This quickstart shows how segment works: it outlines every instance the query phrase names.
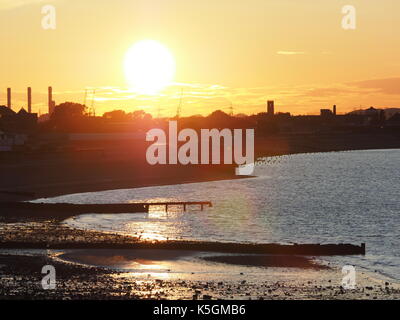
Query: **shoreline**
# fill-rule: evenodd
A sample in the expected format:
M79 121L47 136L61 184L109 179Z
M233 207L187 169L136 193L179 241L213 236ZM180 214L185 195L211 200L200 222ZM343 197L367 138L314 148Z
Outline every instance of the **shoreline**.
M0 157L0 169L3 173L0 182L0 191L26 193L34 193L34 195L14 195L0 192L0 201L25 201L71 194L120 189L124 189L201 182L247 178L235 175L235 165L174 165L154 166L148 165L145 158L145 147L142 143L136 144L132 142L121 141L116 143L96 142L96 148L101 148L101 152L87 152L83 154L75 151L56 153L15 155L8 159ZM352 151L381 149L400 149L400 140L398 135L390 134L367 134L354 133L352 134L318 134L275 135L255 138L255 159L262 157L292 155L306 153ZM89 145L79 146L89 148L94 146Z
M214 169L214 176L206 176L202 175L205 173L209 174L208 169L199 168L197 173L189 178L177 177L161 177L148 177L143 180L145 181L132 181L132 179L110 180L105 181L93 179L91 182L83 181L78 181L71 183L61 183L34 185L30 187L28 186L21 190L21 187L5 190L5 192L0 194L0 202L19 201L32 201L45 198L49 198L72 194L87 193L111 190L128 189L182 184L189 183L194 183L215 181L243 179L243 177L234 175L234 168L232 167L232 173L227 172L226 167L222 173L218 172ZM29 195L19 195L14 193L22 192L26 192L26 190L35 190L34 192L28 191ZM245 178L251 178L246 176Z
M139 182L129 179L113 180L111 179L106 181L93 179L94 181L89 182L85 181L79 181L72 183L61 183L34 185L30 188L25 186L22 190L19 186L14 188L5 190L3 186L0 189L0 203L5 202L36 201L42 199L57 197L74 194L98 192L112 190L118 190L150 187L165 186L170 186L191 183L196 183L218 181L244 179L255 178L255 176L239 176L235 175L235 166L218 165L218 167L211 168L208 166L201 165L194 169L192 168L188 171L195 171L195 174L189 178L177 177L149 177ZM352 149L329 150L313 151L302 151L290 153L280 153L261 156L256 157L255 162L259 159L271 157L276 157L292 155L319 153L342 152L384 150L399 150L400 146L396 148L388 148L384 147L380 148ZM164 173L168 172L169 164L160 169ZM37 190L33 192L27 190ZM208 175L204 176L205 172Z
M229 273L225 267L225 273L213 273L207 274L189 270L183 274L178 270L164 270L156 271L144 270L132 273L128 270L118 270L92 265L65 261L46 251L29 255L16 255L11 253L5 254L0 251L0 264L2 264L0 282L0 300L50 300L141 300L145 299L160 300L182 299L187 300L213 300L217 299L230 300L286 300L299 299L314 300L318 299L327 300L375 300L400 299L400 285L392 282L377 279L364 272L358 272L356 289L346 290L341 286L342 273L335 268L318 270L312 269L284 268L267 268L264 273L256 272L261 268L253 267L235 267ZM55 290L43 290L40 285L42 277L40 271L43 265L50 265L55 267L57 274L57 286ZM213 263L208 265L215 268L217 264Z
M4 256L0 251L0 265L4 265L0 270L1 278L0 299L26 298L30 299L28 292L39 292L34 298L41 299L127 299L172 299L176 298L193 299L231 299L231 297L246 299L250 298L261 299L400 299L400 290L390 282L387 286L384 281L372 286L364 279L360 288L352 292L346 292L338 285L332 285L332 277L341 276L341 272L324 270L315 270L311 277L307 268L295 268L288 273L284 264L277 267L270 263L268 270L278 281L266 280L260 287L257 281L251 282L246 275L237 274L235 279L228 280L237 288L235 295L231 295L230 285L224 282L222 291L219 281L207 281L207 287L202 287L205 281L190 279L183 283L178 280L167 280L152 278L146 283L156 290L162 291L165 286L170 287L170 294L157 296L153 293L142 294L143 287L138 286L136 281L123 273L107 270L93 266L79 266L55 260L46 253L41 256L28 257L15 254ZM79 242L83 243L90 238L92 242L96 237L104 242L113 244L124 241L124 236L118 236L101 232L94 232L69 228L50 221L39 221L34 219L29 227L19 225L19 221L15 224L17 229L11 224L5 229L0 213L0 234L13 237L21 244L29 244L29 237L37 235L44 239L42 247L47 249L52 248L51 244L61 237L73 239L73 243ZM42 292L38 286L39 280L32 276L43 263L56 263L57 271L66 282L60 290L54 293ZM172 185L177 183L209 181L238 178L227 173L227 168L218 178L209 176L210 172L203 168L190 178L183 181L183 176L178 177L166 184ZM222 263L237 268L240 258L226 258L210 259L209 263ZM160 181L167 182L169 177L157 178L155 174L152 179L136 181L137 187L144 187L151 180L155 183ZM89 289L80 286L79 281L89 283ZM201 294L197 294L193 287L199 287L203 288ZM252 264L260 266L260 256ZM339 151L359 151L355 150L331 150L334 152ZM291 275L290 280L284 280L287 274ZM175 248L182 251L179 242ZM109 288L110 284L121 289ZM73 274L75 280L67 280ZM178 296L181 291L186 293L182 296ZM246 287L241 283L247 281ZM41 191L46 194L44 187ZM302 153L319 152L311 151ZM10 222L5 221L5 226ZM161 249L156 247L151 250ZM301 280L296 279L299 275ZM207 173L207 176L201 175Z

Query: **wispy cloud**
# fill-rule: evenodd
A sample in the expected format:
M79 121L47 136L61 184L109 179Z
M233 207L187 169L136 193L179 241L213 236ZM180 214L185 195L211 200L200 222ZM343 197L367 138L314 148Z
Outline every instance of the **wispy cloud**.
M6 10L24 6L26 5L33 4L37 3L44 2L44 0L1 0L0 3L0 10Z
M302 55L306 54L305 52L301 51L277 51L277 54L280 55Z
M374 89L377 91L387 94L391 94L399 95L400 93L400 77L392 77L394 78L389 78L377 79L361 81L349 83L348 85L353 86L360 88L370 89Z

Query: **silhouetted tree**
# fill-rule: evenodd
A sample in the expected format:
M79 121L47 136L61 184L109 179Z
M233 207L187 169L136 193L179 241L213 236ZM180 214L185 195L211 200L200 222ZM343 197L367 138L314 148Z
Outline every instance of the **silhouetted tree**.
M48 126L54 130L60 132L71 132L75 130L86 127L85 122L88 118L86 112L86 107L82 104L70 102L65 102L56 106L53 113L51 114L50 119Z
M132 111L132 115L131 113L133 119L136 120L141 120L145 117L146 113L144 110L137 110L133 112Z
M52 115L51 114L51 119L57 120L74 119L78 119L84 117L86 114L86 108L84 105L77 103L69 102L65 102L56 106Z
M107 112L103 114L103 118L110 119L110 120L119 122L131 120L133 118L128 114L126 114L126 112L122 110L112 110L114 111Z
M233 119L231 116L220 110L217 110L213 112L205 119L205 122L207 127L216 128L227 128L231 127L232 124L233 126L232 119Z
M215 120L226 120L232 118L228 114L220 110L217 110L213 112L207 117L210 118L211 118Z

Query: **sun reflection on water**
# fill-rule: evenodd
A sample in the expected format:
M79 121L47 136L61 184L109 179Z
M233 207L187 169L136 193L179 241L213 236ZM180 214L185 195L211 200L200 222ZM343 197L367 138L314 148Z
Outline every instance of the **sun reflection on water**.
M152 241L150 240L159 241L164 241L172 239L182 239L182 218L185 213L194 211L198 211L198 208L191 208L188 206L185 212L182 205L169 205L167 210L166 205L151 205L149 208L149 212L144 214L141 219L133 219L134 221L130 221L125 224L125 228L131 235L135 235L141 240ZM176 198L168 198L158 197L139 202L146 203L171 202L177 202L182 201L182 199ZM131 202L138 202L137 200L132 200Z

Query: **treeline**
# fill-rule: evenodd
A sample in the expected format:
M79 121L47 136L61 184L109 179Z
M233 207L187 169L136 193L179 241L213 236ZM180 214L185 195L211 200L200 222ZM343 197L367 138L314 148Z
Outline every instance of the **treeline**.
M126 132L145 132L152 128L168 128L168 120L177 120L177 117L169 118L153 118L152 115L142 110L136 110L131 112L127 112L123 110L115 110L105 113L101 116L94 116L90 114L85 106L78 103L66 102L56 106L52 115L48 118L41 121L39 126L41 131L49 132L72 133L70 132L91 133ZM207 116L198 115L187 117L180 117L178 123L180 128L191 128L195 129L206 128L250 128L256 126L257 122L254 116L231 116L222 111L218 110Z
M278 113L271 115L264 113L260 113L253 115L230 115L218 109L207 116L197 115L179 118L178 129L191 128L195 130L216 128L221 129L225 128L236 129L252 128L256 129L257 134L266 135L278 133L313 133L381 131L400 131L400 113L386 120L382 117L380 111L372 114L356 114L336 115L292 116L288 113ZM123 110L115 110L105 113L101 116L93 116L84 105L70 102L65 102L55 107L53 114L49 117L40 121L39 130L43 132L70 133L113 133L146 132L153 128L168 129L168 120L177 120L177 117L167 118L153 118L152 115L142 110L127 112Z

